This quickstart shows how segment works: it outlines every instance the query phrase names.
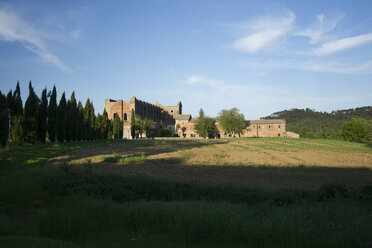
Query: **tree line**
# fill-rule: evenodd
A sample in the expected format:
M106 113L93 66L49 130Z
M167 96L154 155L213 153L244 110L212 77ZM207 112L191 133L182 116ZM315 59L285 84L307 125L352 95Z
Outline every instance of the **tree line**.
M44 143L48 140L51 142L88 141L102 139L121 138L123 130L122 122L116 114L113 121L109 120L105 109L102 114L95 115L93 102L88 98L84 106L81 101L76 101L75 92L73 92L68 100L66 100L65 92L63 92L57 105L57 91L55 85L49 93L45 87L42 92L40 97L37 96L30 80L29 85L29 95L23 107L20 88L18 81L14 91L10 90L6 96L0 90L0 132L1 146L5 146L9 140L20 146L23 142L32 144L37 142Z
M333 111L330 113L316 111L308 108L304 109L293 109L276 112L268 116L267 116L260 119L286 119L286 130L300 134L300 137L307 138L339 139L358 142L365 141L371 137L372 129L372 106L366 106L364 107L355 108ZM353 129L353 134L349 133ZM356 138L357 135L360 138Z

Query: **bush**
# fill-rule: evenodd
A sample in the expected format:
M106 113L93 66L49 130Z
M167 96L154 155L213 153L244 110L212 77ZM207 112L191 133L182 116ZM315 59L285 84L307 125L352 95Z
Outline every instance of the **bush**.
M158 135L161 137L168 137L170 134L170 130L166 128L162 128L158 131Z
M368 130L367 125L360 120L353 118L351 119L353 120L344 123L342 128L341 131L341 137L346 141L354 142L358 142L360 143L369 139L370 135L369 131Z

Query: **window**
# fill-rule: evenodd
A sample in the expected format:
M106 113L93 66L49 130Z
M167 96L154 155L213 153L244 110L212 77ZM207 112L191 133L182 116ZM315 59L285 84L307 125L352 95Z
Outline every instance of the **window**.
M128 114L124 113L124 120L127 120L127 115Z
M278 128L280 128L280 125L278 125Z
M278 137L280 137L280 133L278 133Z
M260 124L258 127L260 128Z
M171 113L173 113L173 110L171 110Z
M271 128L270 124L269 127L270 128Z

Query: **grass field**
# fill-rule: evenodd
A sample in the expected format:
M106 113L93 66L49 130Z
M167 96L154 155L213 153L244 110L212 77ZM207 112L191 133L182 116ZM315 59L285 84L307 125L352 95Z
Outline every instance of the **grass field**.
M0 151L0 247L372 247L372 172L372 147L367 144L358 144L339 141L298 139L224 139L220 140L151 140L86 142L10 147Z

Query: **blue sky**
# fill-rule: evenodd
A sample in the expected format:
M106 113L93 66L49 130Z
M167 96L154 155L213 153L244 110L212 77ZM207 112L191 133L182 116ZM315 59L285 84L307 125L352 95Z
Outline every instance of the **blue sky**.
M93 100L96 112L103 112L105 98L128 100L133 96L152 103L158 101L164 105L174 105L180 100L183 104L184 113L190 113L195 117L202 106L207 115L214 116L222 109L238 107L247 119L256 119L284 109L307 107L321 111L372 105L372 1L214 1L202 0L179 1L165 0L141 1L0 1L0 90L5 93L14 88L19 79L24 102L28 94L28 81L31 80L38 95L46 86L49 90L56 84L59 99L64 90L69 98L73 89L78 99L84 103L88 97Z

